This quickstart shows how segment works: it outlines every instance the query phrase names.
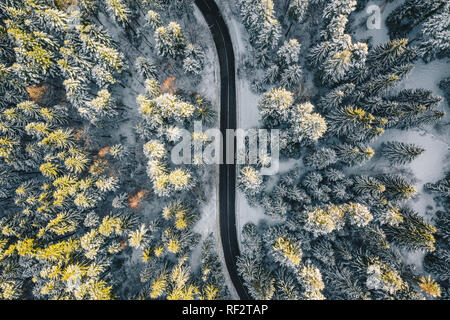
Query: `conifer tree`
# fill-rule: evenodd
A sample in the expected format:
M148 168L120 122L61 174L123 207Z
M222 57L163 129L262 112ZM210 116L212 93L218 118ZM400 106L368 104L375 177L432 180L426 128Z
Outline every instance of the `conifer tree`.
M136 60L136 66L139 71L144 79L157 79L157 74L156 67L153 62L146 58L142 57L138 57Z
M288 15L291 20L295 22L301 22L304 18L308 8L309 4L309 0L295 0L290 3L288 10Z
M382 147L382 154L391 164L398 165L403 165L409 163L419 156L424 153L425 149L414 144L408 144L400 142L394 141L385 143Z
M250 35L250 40L252 44L257 50L262 51L273 49L277 45L280 35L281 28L275 17L274 4L272 0L239 0L238 3L243 23Z
M425 221L414 211L406 207L400 209L403 220L404 221L395 227L390 226L386 228L386 235L388 236L389 240L396 244L409 250L422 250L430 252L435 251L435 237L434 235L437 231L435 227Z
M304 161L306 165L320 170L325 168L330 165L336 163L338 159L337 159L335 151L332 149L323 147L319 149L312 152L305 156Z
M373 157L374 153L373 149L366 145L362 144L355 145L347 144L339 144L334 149L340 161L350 166L358 165L363 163L369 160Z
M386 189L386 187L379 181L376 178L367 176L356 176L355 178L354 176L354 181L353 188L357 194L368 197L368 196L375 197L379 197L383 194Z
M409 199L417 193L417 190L404 176L396 174L396 175L392 174L388 174L383 176L379 178L384 184L386 187L386 195L390 197L391 199L396 200L405 200Z
M175 22L170 22L166 27L164 26L159 27L155 30L155 34L156 48L159 54L164 57L170 57L175 58L183 56L185 47L186 45L185 41L185 37L182 31L180 26Z
M204 67L204 53L198 48L194 45L190 43L188 43L185 49L184 56L183 68L186 73L190 74L199 75L203 69Z
M411 31L414 26L418 25L427 17L438 11L446 6L446 1L440 0L435 1L429 0L422 1L416 0L409 0L396 8L388 17L385 24L388 26L391 36L398 35L405 35Z
M106 7L108 11L112 13L116 21L123 24L127 23L129 19L131 14L131 10L130 9L124 1L120 0L106 0Z

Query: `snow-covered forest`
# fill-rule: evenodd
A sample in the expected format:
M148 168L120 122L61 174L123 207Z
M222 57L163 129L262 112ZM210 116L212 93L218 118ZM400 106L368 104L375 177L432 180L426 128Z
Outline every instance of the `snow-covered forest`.
M242 0L223 8L236 17L232 24L239 44L240 75L245 87L243 95L252 95L254 102L244 106L260 114L258 126L281 129L282 173L275 178L257 175L261 165L241 167L239 187L245 198L240 205L242 253L238 261L238 269L254 299L448 299L449 279L448 208L449 135L447 110L448 106L449 5L447 1L402 1L308 0L262 1ZM370 27L379 24L378 30Z
M194 157L191 164L174 164L170 156L187 129L196 147L204 148L213 138L194 130L194 122L202 122L203 130L220 127L220 84L219 56L207 23L193 0L0 0L0 299L125 299L218 300L238 298L226 266L219 228L219 168ZM241 253L235 267L251 297L258 300L383 300L450 299L450 172L448 99L450 95L450 2L439 0L216 0L231 34L236 59L238 128L280 129L280 173L274 176L262 176L261 169L271 165L271 159L262 159L257 163L237 167L236 224Z

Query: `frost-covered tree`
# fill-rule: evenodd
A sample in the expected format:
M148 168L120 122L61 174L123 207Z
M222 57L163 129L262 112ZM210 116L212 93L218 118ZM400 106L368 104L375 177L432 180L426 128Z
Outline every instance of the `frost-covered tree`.
M171 22L166 26L162 26L157 28L154 33L156 44L156 48L160 56L176 58L184 55L184 51L186 44L185 37L181 28L176 22Z
M198 48L194 45L190 43L185 47L183 66L184 71L189 74L199 75L203 69L204 67L204 59L205 59L203 51Z
M275 89L263 95L258 105L259 110L263 120L266 125L276 126L284 122L288 121L289 115L289 111L294 101L294 97L292 93L283 88L278 88L280 89Z
M147 58L143 57L138 57L135 63L138 70L142 75L143 79L156 79L157 77L157 72L155 64Z
M263 184L263 180L261 176L258 171L254 168L250 166L246 166L241 169L239 177L238 184L239 188L247 195L255 195L262 191Z
M419 146L414 144L410 144L394 141L388 142L383 145L381 152L384 157L392 164L397 165L395 164L403 165L409 163L424 153L425 149Z
M391 226L387 227L386 233L390 240L397 245L405 248L409 250L422 250L430 252L435 251L435 239L434 235L437 231L435 227L425 221L414 211L406 207L399 210L404 221L397 226Z
M98 92L96 97L90 101L87 102L85 107L80 107L79 111L82 116L88 119L94 124L102 120L106 119L110 119L117 115L118 115L116 102L114 100L111 96L111 93L107 90L102 90Z
M336 153L339 160L344 163L350 166L358 165L363 163L371 159L374 154L374 150L370 147L366 145L362 144L353 145L349 144L339 144L334 149Z
M297 63L299 59L300 49L301 51L301 46L297 40L296 39L292 39L288 41L287 41L278 49L277 54L278 65L281 67L288 66Z
M398 174L387 174L389 175L384 175L379 178L383 183L386 187L386 195L393 200L405 200L409 199L417 193L417 189L403 176Z
M303 293L305 300L325 300L324 294L323 296L322 291L326 286L322 280L322 276L319 269L309 264L307 264L300 269L297 275L299 279L300 283L301 283L305 290Z
M307 166L321 170L332 164L336 163L338 159L334 150L329 148L322 147L322 148L313 151L305 156L304 161L304 162Z
M275 17L274 4L272 0L239 0L238 4L243 23L250 35L250 41L257 51L263 52L275 48L278 43L281 29L279 23Z
M410 32L413 28L422 22L428 17L446 7L449 4L444 0L427 0L423 1L417 0L408 0L393 10L387 18L386 23L389 29L391 37L398 35L403 36Z
M270 128L282 128L280 145L281 149L291 154L295 153L295 146L301 144L305 144L317 141L323 136L327 129L327 124L324 118L318 113L313 113L314 107L310 102L294 105L294 95L290 92L283 88L279 88L263 94L258 106L264 124Z
M381 196L384 192L386 188L380 181L373 177L367 176L355 176L354 179L354 183L352 187L355 192L359 195L366 197L370 197L377 198Z
M447 197L450 193L450 183L449 174L447 171L446 177L443 179L435 183L427 183L425 186L427 189L438 193L439 195L443 197Z
M310 0L293 0L292 2L291 0L288 10L288 15L291 20L295 22L302 22L308 9L309 4Z
M146 21L149 26L153 29L155 30L160 27L162 26L162 21L161 17L159 13L153 10L149 10L145 16Z
M126 23L129 19L130 13L131 15L131 11L128 7L125 1L121 0L105 0L107 10L112 13L115 19L120 23Z

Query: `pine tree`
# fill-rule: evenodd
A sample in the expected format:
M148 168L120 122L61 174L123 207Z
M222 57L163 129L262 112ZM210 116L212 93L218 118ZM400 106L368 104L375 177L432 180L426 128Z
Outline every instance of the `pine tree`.
M274 299L279 300L299 300L300 296L299 290L297 289L297 285L295 277L288 269L284 268L280 268L276 270L275 279L275 285L276 291Z
M357 1L353 0L333 0L328 3L324 9L322 16L324 19L328 20L334 16L345 15L347 16L356 9L356 7Z
M369 52L367 59L368 64L373 68L374 68L373 72L376 73L389 68L392 67L394 62L398 61L399 57L403 55L407 49L408 39L403 38L401 39L396 39L384 44L379 45Z
M257 300L270 300L273 296L275 292L275 280L273 276L267 271L261 268L257 268L252 280L250 283L246 283L250 294Z
M303 253L301 249L301 241L297 239L291 235L283 228L274 227L269 229L267 233L263 236L266 243L270 246L270 251L273 256L275 261L286 267L296 268L301 264L302 258Z
M246 166L241 169L238 184L239 188L247 195L255 195L262 191L262 186L263 181L258 171L256 171L252 166Z
M292 39L288 41L285 41L283 45L278 49L277 54L278 65L282 68L286 66L287 66L298 63L301 46L297 40L296 39Z
M304 298L307 300L325 300L325 298L321 291L325 288L325 286L322 280L322 276L319 269L309 264L303 266L298 273L298 277L300 282L304 288L306 292L303 292Z
M405 200L409 199L417 193L417 190L404 176L396 174L389 174L381 177L379 179L386 187L386 195L393 200Z
M367 176L355 176L354 179L353 190L358 194L363 196L368 197L368 196L377 198L381 196L387 188L379 181L376 178Z
M106 4L107 10L113 14L115 19L120 23L124 23L128 22L131 11L127 6L122 0L106 0Z
M327 93L325 96L321 97L319 105L320 110L326 111L330 111L334 109L343 104L346 98L350 98L355 88L355 84L349 83L351 84L345 84L334 89Z
M419 54L426 62L437 58L448 57L450 54L450 46L447 40L448 36L448 32L450 25L450 4L446 3L439 14L437 13L428 18L424 23L421 30L423 39L419 46Z
M337 162L338 159L334 150L329 148L322 147L322 148L316 150L312 152L305 156L304 161L305 165L314 168L321 170Z
M148 26L149 24L151 28L155 30L160 27L162 26L162 21L161 17L159 13L152 10L149 10L146 15L145 18L147 22Z
M355 136L359 134L359 141L363 141L368 133L375 123L375 117L371 114L360 108L356 107L349 106L340 109L334 110L327 115L327 121L330 133L335 134L341 136L345 136L351 133Z
M367 82L363 86L362 91L368 96L379 96L385 94L399 83L415 66L412 64L404 64L393 68L390 73L380 75Z
M279 23L275 18L274 5L272 0L241 0L238 2L243 23L250 35L250 41L255 48L259 51L274 49L280 37L280 33L281 29Z
M439 286L442 288L442 299L448 298L448 292L444 291L449 287L450 271L449 265L450 259L448 244L448 236L450 232L450 225L448 215L443 211L438 211L433 221L436 226L437 232L435 235L436 240L435 245L436 250L431 252L427 252L424 258L424 268L429 273L437 280L438 284L434 283L434 286L429 286L423 287L423 290L430 289L435 289L427 292L428 294L435 293L434 297L439 297ZM425 282L429 284L429 280Z
M328 124L324 118L318 113L313 113L315 107L309 102L297 105L293 110L291 120L294 136L293 134L294 142L298 141L300 142L303 140L316 141L322 137L328 129Z
M156 67L153 62L146 58L142 57L138 57L136 60L136 66L138 70L142 75L143 79L156 79L157 77L157 72Z
M308 9L309 4L309 0L295 0L290 3L288 10L288 15L290 20L294 22L302 22Z
M388 26L391 38L396 35L400 35L403 36L410 32L414 27L421 23L424 19L445 6L447 1L443 0L427 0L423 1L417 0L408 0L391 12L386 21L386 25Z
M435 227L423 220L416 212L404 206L400 211L404 221L396 227L386 227L386 234L389 240L395 244L409 250L422 250L431 252L435 250L435 237L434 235L437 231Z
M409 163L419 156L423 154L425 150L421 147L414 144L408 144L400 142L394 141L392 142L388 142L383 144L381 153L391 164L396 165L403 165Z
M294 98L292 93L283 88L278 88L264 94L258 105L258 108L265 124L271 126L276 126L283 122L287 121L289 114L289 110L293 104Z
M450 194L450 175L447 171L446 177L443 179L435 183L428 183L424 186L429 190L439 193L440 196L444 197L448 197Z
M282 72L281 76L280 83L283 87L290 88L294 87L294 86L299 84L302 78L302 70L300 66L296 65L291 65L286 69Z
M348 144L339 144L334 149L336 153L339 160L347 165L352 166L359 165L369 160L373 157L374 153L373 149L363 144L354 145Z
M86 118L90 120L94 124L102 120L106 119L110 119L118 115L117 106L109 91L104 89L97 93L97 97L88 102L85 107L80 107L79 110L81 115Z
M203 69L204 67L204 53L198 48L194 45L192 44L188 44L185 49L184 56L183 68L186 73L190 74L199 75Z
M177 58L178 57L183 56L185 47L185 37L179 25L175 22L170 22L166 27L162 26L156 29L154 34L156 43L156 48L160 56L167 57Z

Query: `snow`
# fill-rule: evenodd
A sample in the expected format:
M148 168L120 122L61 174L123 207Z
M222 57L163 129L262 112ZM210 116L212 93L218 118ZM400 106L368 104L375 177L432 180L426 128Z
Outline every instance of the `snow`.
M450 61L447 59L438 59L428 63L426 63L420 60L415 63L415 67L402 83L397 87L398 89L419 88L423 88L433 90L436 94L443 95L442 91L439 87L439 82L444 78L450 76Z
M211 33L209 32L207 24L198 8L194 5L194 14L200 26L205 29L204 36L208 46L204 48L205 52L206 62L202 77L202 81L199 83L197 91L211 102L217 112L219 111L220 103L220 67L218 63L218 59ZM218 223L217 214L218 214L217 205L217 186L218 182L216 170L210 170L207 175L209 190L206 191L211 194L209 201L201 210L203 215L194 228L194 231L202 235L203 240L210 233L214 232L215 227Z
M402 255L402 260L407 264L409 264L415 266L416 270L419 272L423 272L423 260L426 254L425 252L419 251L413 252L401 251Z
M240 247L241 245L241 232L240 232L245 224L250 223L257 225L265 224L266 225L273 225L281 222L268 216L264 213L264 209L260 206L252 207L248 202L245 196L241 191L237 191L236 196L236 215L237 213L236 225L238 232L238 236ZM267 188L269 190L274 187L279 177L279 175L285 173L293 169L299 165L299 160L291 159L287 159L289 160L280 161L280 166L278 175L269 177Z
M260 123L260 119L259 112L257 107L260 97L251 91L250 83L242 73L239 67L244 65L245 57L248 54L250 46L247 37L247 33L241 23L236 19L236 15L232 12L231 5L223 2L218 1L217 3L224 17L225 23L227 23L233 44L233 48L236 58L237 90L237 127L243 129L247 129L259 127ZM246 199L244 194L237 190L236 195L236 225L239 243L241 244L241 230L244 225L251 222L257 225L264 220L270 221L270 218L264 214L263 208L259 207L251 207Z
M237 98L238 103L237 114L237 119L238 127L242 129L248 129L252 128L259 127L261 118L257 107L260 97L256 94L251 91L250 86L247 80L243 79L238 79Z
M204 30L203 34L204 34L208 44L208 46L203 48L205 52L205 65L200 82L197 89L200 95L212 102L217 111L219 111L220 101L220 67L218 63L218 58L216 49L213 42L212 36L206 23L201 13L198 8L194 5L194 15L201 26Z
M238 237L240 249L242 249L242 235L241 231L244 225L248 223L252 223L258 226L259 224L274 225L280 221L273 219L269 216L265 215L264 210L261 206L254 207L250 206L245 196L241 191L236 191L236 212L237 216L236 221L236 227L238 231Z
M433 196L424 192L423 187L425 183L431 182L435 182L443 177L446 169L448 169L449 149L449 143L450 139L448 130L437 130L436 127L427 127L422 129L417 129L405 131L395 130L387 130L383 136L372 145L375 149L384 141L399 141L409 143L415 143L422 146L426 149L425 153L419 157L406 167L412 172L417 179L416 186L419 193L415 198L408 203L411 207L430 220L432 213L426 214L428 209L435 207ZM426 63L422 61L417 61L413 70L395 89L397 92L404 89L408 89L423 88L432 90L435 94L443 96L444 94L439 87L439 82L444 78L449 76L449 61L445 59L441 59ZM377 30L370 30L365 26L368 16L365 9L353 15L353 26L357 31L353 33L353 37L359 41L372 37L372 44L377 45L389 41L388 30L385 24L385 20L390 13L403 2L396 1L392 3L388 3L382 8L381 15L381 29ZM443 102L439 108L447 113L441 123L448 123L450 116L446 107L446 102ZM380 1L369 1L366 8L372 5L381 5ZM379 164L371 162L371 165L376 168Z
M443 97L445 96L443 91L439 87L439 83L445 78L450 76L450 60L446 59L438 59L428 63L419 60L415 63L415 67L406 78L397 86L397 90L421 88L432 90L434 94ZM442 140L446 142L450 141L450 130L445 130L445 125L449 123L450 119L450 113L448 109L448 104L444 99L438 109L447 113L445 116L438 124L438 126L426 129L435 135L437 140L438 139ZM438 130L442 125L444 126L443 130Z

